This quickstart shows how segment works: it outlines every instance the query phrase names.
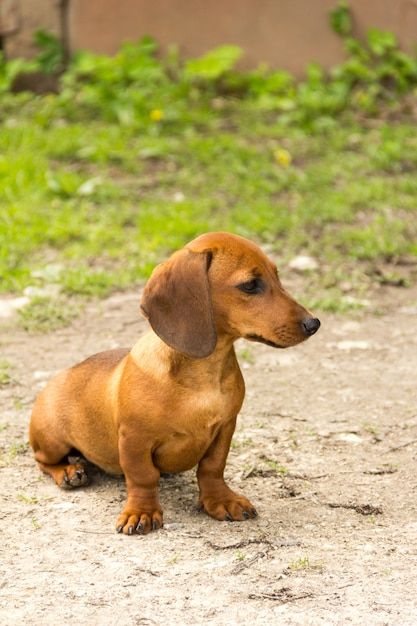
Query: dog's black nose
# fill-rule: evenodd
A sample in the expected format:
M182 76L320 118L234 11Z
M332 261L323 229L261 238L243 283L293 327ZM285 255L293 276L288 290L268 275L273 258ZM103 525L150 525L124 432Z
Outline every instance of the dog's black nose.
M319 319L315 318L306 318L301 322L301 326L305 335L310 336L317 332L320 326L320 322Z

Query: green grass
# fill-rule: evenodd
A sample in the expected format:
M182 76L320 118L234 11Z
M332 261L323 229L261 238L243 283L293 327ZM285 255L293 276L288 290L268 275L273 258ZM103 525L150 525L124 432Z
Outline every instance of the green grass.
M0 361L0 388L4 386L7 386L12 380L10 374L10 364L6 361L2 360L4 361Z
M62 268L54 278L66 292L99 296L117 287L124 287L145 278L156 261L205 230L225 229L266 242L284 260L302 250L317 256L322 265L358 261L387 261L417 253L416 199L417 131L413 123L381 124L377 129L345 124L316 135L294 129L283 130L260 116L256 119L237 106L229 118L238 128L232 131L224 129L227 119L201 131L192 128L178 137L165 132L155 137L140 137L116 125L102 123L53 125L49 128L37 127L30 118L18 117L15 126L3 128L0 138L0 179L3 191L0 203L0 271L2 291L20 291L24 286L49 282L41 273L47 263L60 263ZM292 155L292 164L285 168L274 159L274 151L282 145Z
M303 556L290 563L287 569L289 573L294 573L302 571L312 571L323 572L324 568L323 563L318 563L312 564L308 556Z
M376 283L382 279L373 269L390 262L394 269L385 275L397 276L394 264L417 256L417 125L400 92L404 83L410 92L414 85L417 61L405 61L385 35L372 36L373 58L360 50L351 54L357 65L340 66L329 84L318 66L309 67L307 81L298 86L283 71L267 75L260 70L244 76L229 71L238 55L237 49L225 47L181 68L175 55L158 62L148 39L138 46L127 46L114 59L86 54L78 59L64 78L60 96L3 93L0 111L0 292L21 292L25 287L57 285L64 295L101 296L144 280L157 262L190 239L207 230L226 230L264 242L282 267L296 253L312 254L321 268L310 276L308 300L318 308L341 311L359 307L367 285L363 278L366 272ZM73 317L64 300L57 303L45 301L31 303L21 314L21 321L26 328L53 328ZM388 65L397 89L390 94L383 77ZM349 280L357 298L348 298L339 286ZM351 76L352 69L368 77L361 87L359 75ZM368 102L358 115L358 98Z
M60 297L52 298L40 297L38 296L31 299L29 303L18 311L19 319L19 325L29 332L48 332L68 325L80 313L81 307L68 299Z
M17 495L17 499L25 504L29 505L38 504L39 502L38 498L24 493L18 493Z

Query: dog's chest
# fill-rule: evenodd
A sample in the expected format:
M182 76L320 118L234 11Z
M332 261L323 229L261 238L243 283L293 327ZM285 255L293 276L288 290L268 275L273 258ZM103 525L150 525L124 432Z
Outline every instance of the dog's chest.
M176 402L174 410L167 419L166 423L167 427L160 444L154 454L155 461L160 470L164 472L175 472L188 470L198 464L224 424L234 417L233 412L234 404L231 398L216 391L205 390L194 394L192 398Z

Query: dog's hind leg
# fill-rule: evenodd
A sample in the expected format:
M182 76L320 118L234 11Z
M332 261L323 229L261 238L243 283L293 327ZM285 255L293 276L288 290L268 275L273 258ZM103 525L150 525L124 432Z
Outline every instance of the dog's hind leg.
M85 463L81 462L75 463L65 463L65 462L54 464L49 464L39 461L35 453L35 458L41 471L51 476L59 487L63 489L70 489L87 485L89 481L86 471Z
M44 473L50 475L58 486L64 489L69 489L82 486L88 484L88 479L85 463L79 459L69 459L68 454L72 451L72 446L65 443L46 428L36 429L36 419L32 418L30 429L30 444L34 451L34 455L40 469Z

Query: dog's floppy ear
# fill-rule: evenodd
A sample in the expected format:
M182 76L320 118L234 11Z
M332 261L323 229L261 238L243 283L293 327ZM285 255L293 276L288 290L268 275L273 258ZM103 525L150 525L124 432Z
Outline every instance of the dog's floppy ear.
M141 309L148 319L153 330L163 341L173 348L184 354L194 358L201 358L206 357L214 351L217 339L210 294L210 290L207 272L212 258L212 252L194 252L187 249L183 249L176 253L166 262L156 267L146 285L141 300Z

